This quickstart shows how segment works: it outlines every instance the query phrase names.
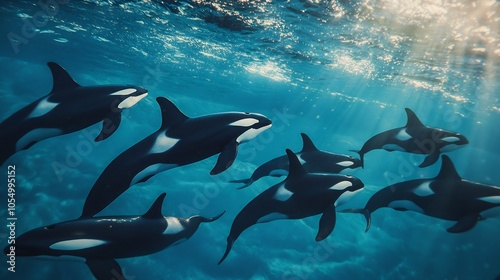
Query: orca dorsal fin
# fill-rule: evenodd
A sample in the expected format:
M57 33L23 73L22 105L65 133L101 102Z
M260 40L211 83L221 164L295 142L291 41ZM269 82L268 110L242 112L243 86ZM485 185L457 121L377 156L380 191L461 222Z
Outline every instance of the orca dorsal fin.
M423 124L412 110L408 108L405 108L405 109L407 116L407 122L406 127L417 127L424 126Z
M317 148L312 141L309 136L304 133L301 133L301 136L303 140L303 147L301 152L310 152L319 150Z
M48 62L47 64L51 71L53 78L53 87L52 92L56 92L63 91L66 89L72 89L81 86L76 82L74 80L65 69L58 64L54 62Z
M289 163L289 173L286 179L301 176L305 175L307 172L301 164L299 160L295 154L289 149L285 149L288 157Z
M186 115L179 110L171 101L166 98L162 97L161 97L156 98L156 99L160 107L162 116L162 122L161 129L167 129L175 125L188 119L189 119Z
M161 218L163 217L162 212L162 207L164 199L166 195L166 193L163 193L158 196L158 197L147 212L141 216L142 218L151 219L156 219Z
M462 179L456 170L456 169L453 163L450 158L446 155L441 155L442 161L442 165L439 173L436 178L444 179L447 178L452 178L457 180L461 180Z

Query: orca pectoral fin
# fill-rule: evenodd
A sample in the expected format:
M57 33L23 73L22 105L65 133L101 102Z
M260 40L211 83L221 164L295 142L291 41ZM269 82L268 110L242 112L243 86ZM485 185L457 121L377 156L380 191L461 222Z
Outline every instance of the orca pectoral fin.
M212 217L207 218L205 217L199 217L201 218L201 222L212 222L217 220L221 217L226 213L226 210L224 210L224 211L217 215Z
M122 279L126 279L124 276L121 268L117 261L113 259L95 260L91 260L87 259L86 262L87 265L90 269L93 275L97 280Z
M319 230L315 240L320 241L324 239L330 235L334 228L336 223L336 211L334 206L330 205L325 211L321 217L320 220L319 226Z
M440 153L439 150L436 150L425 158L424 161L418 166L421 168L427 167L435 163L439 158Z
M215 166L211 171L210 173L211 175L215 175L220 173L224 171L231 166L235 159L236 159L238 143L236 140L234 140L230 142L230 143L226 145L220 154L218 158L217 162Z
M456 224L446 230L449 232L452 233L461 233L469 230L473 228L481 218L480 215L476 214L469 214L471 215L464 216L459 219Z
M110 136L116 131L121 121L121 112L117 111L113 111L109 113L108 113L104 119L103 118L103 123L101 131L99 135L95 138L95 142L98 142L108 138Z

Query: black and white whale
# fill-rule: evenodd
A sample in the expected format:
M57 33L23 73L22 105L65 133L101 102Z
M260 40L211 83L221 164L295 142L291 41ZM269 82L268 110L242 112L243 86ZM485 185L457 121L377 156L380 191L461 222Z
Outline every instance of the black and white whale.
M233 221L227 241L227 246L224 254L219 262L222 263L229 253L235 241L244 230L258 223L263 223L281 219L299 219L320 214L322 214L319 223L319 230L316 237L316 241L320 241L324 239L333 231L336 221L336 207L346 202L354 195L363 189L364 185L360 180L354 177L340 174L329 174L323 173L319 174L308 173L300 163L297 157L292 151L287 149L286 152L290 162L290 170L287 178L283 181L273 186L260 194L247 204L237 215Z
M378 209L386 207L401 211L405 211L409 210L433 217L445 220L456 221L454 225L447 229L448 232L455 233L465 232L473 228L479 220L497 215L500 215L500 187L486 185L465 180L460 177L448 156L442 154L442 166L440 172L435 178L429 179L419 179L398 183L384 188L375 193L368 201L364 209L348 209L340 211L347 213L360 213L365 216L367 223L366 232L371 224L371 214Z
M236 158L238 145L252 139L265 130L272 126L271 120L262 115L238 112L221 113L192 118L185 116L172 102L165 98L158 96L157 101L161 109L162 117L162 124L159 130L145 138L115 158L105 169L92 187L84 205L82 217L90 217L101 211L121 194L134 184L144 182L159 172L199 161L220 153L215 167L211 170L210 174L218 174L229 168Z
M18 151L27 149L39 141L55 136L66 134L80 130L103 121L102 130L94 141L100 141L109 137L118 127L120 123L122 110L133 106L147 95L147 90L142 87L127 85L82 86L75 82L65 69L53 62L49 62L48 66L53 76L53 88L50 93L21 109L0 123L0 138L2 142L2 148L0 152L0 165Z
M355 151L360 155L362 165L364 168L364 155L370 151L377 149L383 149L389 151L403 151L416 154L424 154L428 155L425 159L419 166L424 167L430 166L436 162L442 152L447 152L455 149L469 143L465 136L455 132L452 132L437 128L433 128L423 125L413 111L406 107L407 122L404 127L392 129L378 134L370 138L359 151Z
M193 216L189 218L166 217L162 216L162 205L166 193L162 193L156 200L147 212L141 216L122 216L94 217L86 219L78 219L46 226L31 230L17 237L15 244L6 246L4 250L5 254L15 253L17 257L37 256L46 258L52 256L54 260L63 259L79 259L86 262L92 273L99 280L106 280L118 278L125 279L119 264L115 259L149 255L185 241L195 233L201 223L215 221L223 214L210 218L199 216Z
M301 133L303 144L302 150L296 154L304 168L310 173L339 173L347 168L354 169L361 166L361 161L358 159L351 156L333 153L320 150L316 147L308 135ZM230 182L245 184L238 189L244 188L249 186L254 182L263 177L268 176L280 177L288 174L289 166L289 161L287 155L283 155L267 162L258 167L248 179L232 180Z

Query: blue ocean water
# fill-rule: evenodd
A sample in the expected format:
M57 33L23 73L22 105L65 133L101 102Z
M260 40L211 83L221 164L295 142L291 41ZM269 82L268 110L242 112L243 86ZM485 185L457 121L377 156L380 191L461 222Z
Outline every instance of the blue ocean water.
M374 134L406 124L405 107L413 109L424 124L459 132L469 138L470 144L448 154L464 179L499 186L500 90L500 5L498 1L432 0L410 1L383 0L335 1L203 1L199 0L147 1L76 1L68 0L4 1L0 5L0 24L3 38L0 42L0 121L47 93L53 84L46 62L59 62L81 85L134 84L147 88L150 95L125 112L119 129L107 140L97 143L91 141L101 126L96 125L78 132L45 140L11 157L2 168L15 163L17 172L16 201L16 235L37 227L78 218L90 188L107 164L123 151L159 128L161 120L155 97L169 97L188 117L228 111L249 111L264 114L273 120L273 127L250 142L240 145L236 162L224 174L209 176L217 157L158 174L146 183L133 186L103 211L103 215L139 215L145 212L160 193L167 192L163 214L184 217L195 214L210 216L228 210L218 222L202 225L190 240L152 255L118 260L129 279L494 279L500 274L500 218L487 219L466 233L452 234L445 232L454 222L440 220L412 212L399 212L386 208L373 213L371 230L364 234L365 222L360 215L338 214L335 230L325 241L314 242L320 216L297 220L285 220L256 225L243 232L224 264L216 265L225 250L227 235L234 217L252 198L284 178L263 178L242 191L228 180L247 178L261 163L284 154L286 147L298 152L301 148L300 132L307 133L319 149L358 156L350 151L358 149ZM439 170L439 162L428 168L417 168L423 156L377 150L365 155L365 168L350 172L365 182L365 189L344 207L362 207L374 192L393 183L413 179L434 177ZM5 256L1 271L2 279L93 279L84 263L16 257L16 273L9 272ZM7 224L7 183L0 194L5 206L0 206L1 222ZM0 242L3 248L7 241L7 227L2 227Z

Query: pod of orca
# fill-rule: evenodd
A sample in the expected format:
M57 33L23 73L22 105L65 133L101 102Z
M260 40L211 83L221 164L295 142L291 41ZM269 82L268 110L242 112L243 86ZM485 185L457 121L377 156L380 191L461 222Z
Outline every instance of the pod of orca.
M361 161L358 159L351 156L331 153L317 149L311 139L305 133L301 133L303 144L302 150L296 154L304 168L309 171L316 173L339 173L345 169L354 169L361 166ZM285 155L271 160L258 167L253 173L250 178L230 181L236 183L244 183L244 185L239 188L244 188L249 186L254 182L263 177L268 176L280 177L288 174L289 166L289 158Z
M0 139L2 139L2 148L0 152L0 165L17 152L28 148L40 141L51 137L66 134L80 130L102 121L102 131L94 140L101 141L112 135L118 127L121 121L121 113L123 109L130 108L147 95L147 90L141 87L128 85L86 86L79 85L62 67L55 63L49 61L48 65L53 77L53 88L50 93L16 112L0 124Z
M97 279L115 279L116 275L124 275L115 258L127 258L151 254L180 243L190 238L198 228L201 223L214 221L221 217L223 213L211 218L199 216L193 216L186 219L173 217L164 217L161 212L165 193L159 196L146 213L140 216L122 216L82 218L37 228L23 234L16 241L16 254L23 256L34 256L71 257L83 259Z
M370 138L362 147L360 151L356 151L360 156L361 160L361 164L364 168L364 155L370 151L377 149L383 149L389 151L402 151L417 154L426 154L428 155L418 167L426 167L432 165L438 160L440 153L450 151L468 144L468 140L461 134L444 130L439 128L433 128L423 125L414 112L410 109L406 107L407 123L404 127L392 129L378 134Z
M165 98L158 96L157 101L161 109L162 117L162 124L158 131L150 135L121 154L107 166L92 188L83 207L82 217L91 217L103 209L133 184L146 182L149 178L162 171L199 161L219 153L218 161L210 174L217 174L229 168L236 158L238 145L250 140L272 125L270 120L263 115L237 112L223 113L193 118L186 117L172 102Z
M14 249L17 256L75 257L83 259L96 279L125 278L116 259L148 255L185 241L195 233L201 223L217 221L226 211L214 217L193 216L188 218L166 217L162 216L162 206L166 194L162 193L145 214L138 216L95 216L135 184L145 184L149 178L161 172L193 163L218 155L217 162L209 174L214 175L227 170L236 159L239 145L251 140L272 126L272 121L261 113L227 112L195 117L187 117L166 97L156 97L163 123L159 129L123 152L107 165L90 190L79 218L31 230L18 237L14 248L10 245L3 250L7 254ZM345 209L339 212L363 214L367 221L366 232L371 224L371 214L378 209L386 207L401 211L414 211L431 217L456 222L446 230L451 233L460 233L470 230L480 221L500 213L500 187L473 182L461 178L450 158L443 153L468 144L466 137L458 133L425 126L411 109L406 108L407 122L405 126L379 133L366 141L358 153L361 158L319 150L306 133L301 133L303 148L297 154L286 148L286 155L272 159L258 167L248 179L236 179L228 182L243 184L240 189L245 188L265 176L286 176L284 180L270 187L251 200L235 217L228 234L226 248L218 264L227 258L237 238L251 226L280 219L298 219L320 215L316 241L321 241L331 234L336 224L336 208L364 189L364 183L358 178L340 173L347 169L364 168L364 154L376 149L427 155L419 167L431 166L442 158L440 171L434 178L405 181L382 188L369 199L364 208ZM95 141L105 140L117 130L120 123L122 110L133 106L149 94L145 88L130 85L82 86L75 82L65 69L53 62L48 62L53 78L53 88L51 92L11 115L0 124L0 129L3 145L0 156L1 165L18 152L29 148L38 142L48 138L81 130L102 121L102 129Z

